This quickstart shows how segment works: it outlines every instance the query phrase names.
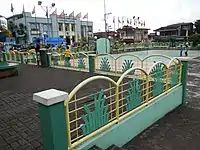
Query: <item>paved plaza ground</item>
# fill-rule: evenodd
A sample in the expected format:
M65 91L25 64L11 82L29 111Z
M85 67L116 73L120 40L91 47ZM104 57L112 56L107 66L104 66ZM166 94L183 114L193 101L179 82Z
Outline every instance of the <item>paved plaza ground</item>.
M33 93L52 88L58 89L70 92L78 83L89 77L95 75L93 74L58 69L44 68L39 68L36 66L20 65L20 73L18 77L13 77L2 79L0 81L0 150L42 150L42 141L39 123L39 117L37 105L32 99ZM124 146L123 149L134 150L199 150L200 144L199 140L200 138L200 103L198 99L200 99L200 75L198 71L200 67L199 63L190 63L190 66L188 80L188 87L186 103L167 115L145 131ZM104 86L104 83L95 85L99 88Z

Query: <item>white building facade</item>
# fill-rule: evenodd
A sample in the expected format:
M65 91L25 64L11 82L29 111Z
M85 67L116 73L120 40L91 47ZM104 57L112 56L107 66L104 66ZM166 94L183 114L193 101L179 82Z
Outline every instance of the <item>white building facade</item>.
M31 44L35 38L44 37L60 37L66 39L67 44L71 44L78 41L79 39L86 38L93 35L93 22L89 21L83 21L77 18L62 17L62 18L56 15L52 15L51 14L49 18L36 17L32 16L30 12L26 12L26 13L13 16L10 17L6 20L10 21L14 21L18 26L21 23L25 25L28 33L28 40Z
M0 17L0 27L3 27L1 28L7 29L7 21L5 17L1 16Z

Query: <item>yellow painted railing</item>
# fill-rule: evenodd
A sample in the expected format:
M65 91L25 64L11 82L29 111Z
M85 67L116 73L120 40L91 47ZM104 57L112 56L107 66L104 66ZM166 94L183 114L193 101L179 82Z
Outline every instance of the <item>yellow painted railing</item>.
M163 60L161 61L165 62L167 65L171 59L169 56L157 54L152 55L144 57L143 59L138 56L131 54L123 54L116 57L112 56L114 55L106 54L103 55L97 55L95 59L95 70L98 71L108 72L112 72L116 74L121 74L131 67L140 67L144 69L146 71L148 71L150 67L151 66L158 61Z
M37 61L36 54L34 51L23 52L15 51L10 50L7 54L6 52L6 57L7 61L12 62L22 63L21 62L22 60L21 59L23 58L23 61L26 63L36 64ZM24 55L24 57L21 57L20 55Z
M116 77L111 78L104 76L95 76L87 79L82 82L75 87L69 95L67 100L65 100L66 114L66 119L68 142L68 149L73 149L78 146L82 143L91 138L101 133L121 121L128 117L132 114L145 107L154 101L159 97L167 93L177 87L181 85L181 71L182 65L179 60L174 58L170 60L168 64L161 62L157 62L152 65L148 71L147 71L140 67L131 68L124 72L120 77L117 82L115 81Z
M70 60L67 59L64 54L59 53L55 53L51 55L51 66L57 66L70 68L81 69L87 69L89 68L88 55L84 53L80 52L76 54L70 54Z

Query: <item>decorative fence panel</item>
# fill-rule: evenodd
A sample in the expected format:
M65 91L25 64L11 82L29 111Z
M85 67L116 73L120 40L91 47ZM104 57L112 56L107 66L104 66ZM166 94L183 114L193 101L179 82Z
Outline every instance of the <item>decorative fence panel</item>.
M164 64L168 64L171 60L171 58L167 56L163 55L158 55L160 54L154 55L149 55L142 59L139 57L135 55L129 54L123 54L116 57L115 57L112 55L97 55L96 57L96 61L95 68L98 73L109 73L122 74L127 70L134 67L140 67L147 71L149 70L151 66L157 62L163 62Z
M147 73L143 68L137 67L126 70L116 82L112 79L108 77L102 76L97 76L89 78L82 82L74 88L74 90L70 93L68 98L65 102L66 110L68 140L69 149L74 148L79 145L85 141L102 132L131 115L142 108L146 107L149 103L155 101L157 97L158 97L172 89L177 87L181 85L181 69L182 65L179 60L175 59L171 59L168 65L162 62L158 62L153 65ZM101 80L98 84L97 80Z
M80 52L80 53L75 54L71 54L71 57L69 58L64 56L66 55L58 53L53 53L51 56L51 66L59 67L63 67L76 69L81 70L88 70L89 66L88 57L89 56L85 54Z

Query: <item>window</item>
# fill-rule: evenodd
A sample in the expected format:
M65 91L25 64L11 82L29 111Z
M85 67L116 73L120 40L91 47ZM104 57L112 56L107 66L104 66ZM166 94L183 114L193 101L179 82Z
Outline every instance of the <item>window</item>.
M38 28L38 24L33 23L32 25L31 23L31 30L37 29Z
M69 24L65 24L65 31L69 31Z
M43 28L46 32L48 29L47 25L45 24L43 27Z
M71 24L71 31L73 31L74 33L75 29L75 25L73 24Z
M63 27L62 24L59 24L59 31L63 31Z
M93 28L92 30L92 26L88 26L88 31L91 32L92 32Z

